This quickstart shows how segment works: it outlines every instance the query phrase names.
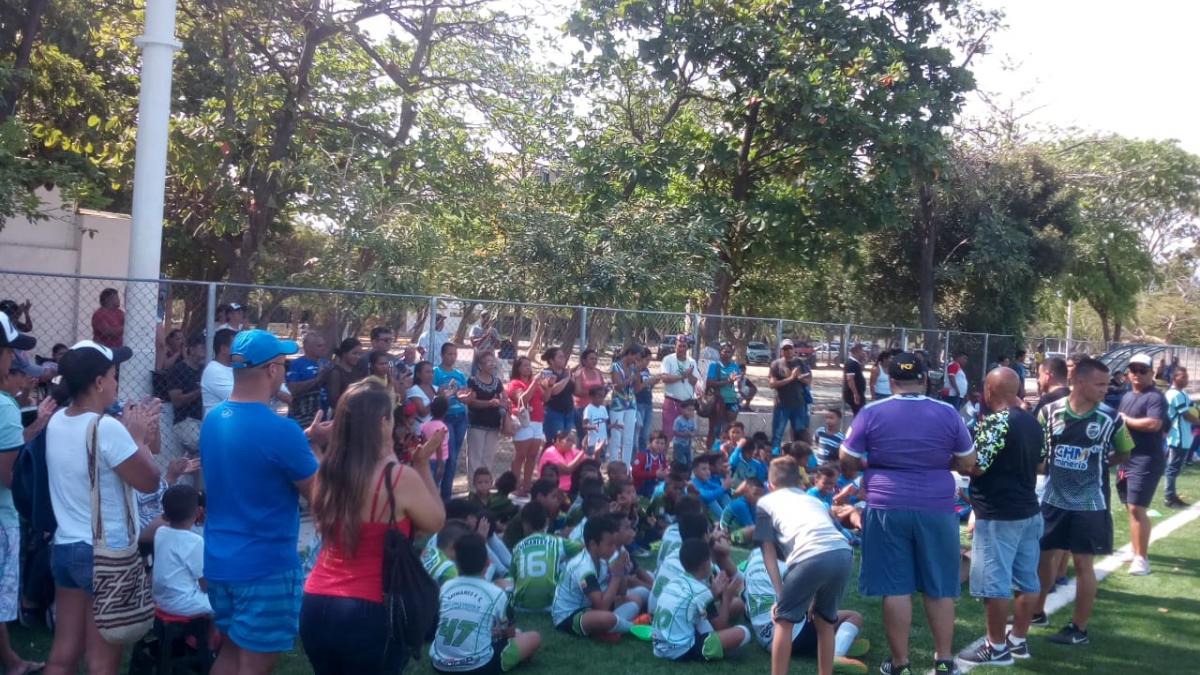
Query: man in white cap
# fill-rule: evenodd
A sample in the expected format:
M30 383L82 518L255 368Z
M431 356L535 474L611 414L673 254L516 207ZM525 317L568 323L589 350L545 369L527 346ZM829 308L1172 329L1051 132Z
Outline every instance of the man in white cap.
M1131 357L1127 370L1133 388L1122 397L1118 410L1133 439L1134 445L1128 461L1119 471L1117 485L1118 497L1129 513L1131 548L1129 573L1137 576L1149 574L1148 549L1151 525L1147 512L1166 467L1165 435L1170 427L1166 398L1155 386L1152 358L1148 354L1140 353Z
M202 426L200 442L203 475L208 494L204 568L215 623L225 638L213 673L270 673L280 654L292 650L297 634L304 579L297 550L299 531L299 496L309 494L318 465L307 436L328 434L319 411L307 433L294 420L277 415L268 404L284 383L288 356L299 351L296 342L282 341L263 330L240 331L233 341L230 356L234 379L232 396L209 411Z
M785 432L790 424L792 431L792 440L806 440L809 421L809 414L805 394L805 388L811 385L812 373L803 360L795 356L795 350L793 340L785 339L780 343L781 357L771 363L769 369L769 387L775 391L775 401L772 422L772 444L773 454L778 454Z

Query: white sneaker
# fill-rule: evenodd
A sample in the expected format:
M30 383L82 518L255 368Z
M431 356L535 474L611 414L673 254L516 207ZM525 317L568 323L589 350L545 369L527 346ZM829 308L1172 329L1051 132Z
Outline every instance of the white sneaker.
M1119 553L1121 562L1126 564L1131 563L1135 560L1135 556L1130 548L1126 548Z
M1143 557L1136 557L1131 563L1129 569L1129 574L1133 576L1143 576L1151 574L1151 569L1147 558Z

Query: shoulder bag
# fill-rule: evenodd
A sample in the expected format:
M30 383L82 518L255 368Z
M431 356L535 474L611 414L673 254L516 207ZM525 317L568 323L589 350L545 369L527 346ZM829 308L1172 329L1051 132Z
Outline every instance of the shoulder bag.
M129 488L122 483L121 499L124 505L125 521L129 542L122 548L108 546L103 523L97 462L98 428L103 415L99 415L89 423L86 442L91 493L93 544L93 586L92 609L94 620L102 638L111 644L130 644L139 640L154 626L154 605L152 595L152 580L139 553L137 541L137 533L129 501Z
M395 517L393 474L396 464L391 462L385 469L385 482L389 504L388 530L385 535L383 562L383 601L388 618L387 639L405 645L414 659L419 660L423 645L432 639L437 626L439 607L439 588L424 568L408 537L398 528Z

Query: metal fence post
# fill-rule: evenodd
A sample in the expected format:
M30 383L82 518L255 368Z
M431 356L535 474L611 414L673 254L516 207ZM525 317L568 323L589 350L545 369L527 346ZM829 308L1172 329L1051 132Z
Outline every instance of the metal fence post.
M988 370L988 360L989 342L990 334L985 332L984 337L982 355L982 366L981 370L982 374L981 381L986 378Z
M435 338L436 326L437 298L431 295L428 300L428 314L427 321L428 341L424 360L436 363L440 362L440 354L433 354L434 345L438 342ZM418 335L418 348L420 345L420 338Z
M701 322L702 315L698 312L694 314L693 329L693 358L698 362L700 359L701 344L700 346Z
M850 347L849 343L850 339L850 324L845 324L843 327L843 336L840 356L844 365L849 354Z
M906 328L901 328L901 347L902 351L908 351L908 333Z
M581 306L579 309L581 314L580 325L580 354L588 348L588 324L589 314L587 306Z
M215 336L215 315L217 304L217 284L214 282L209 282L206 287L207 293L207 309L205 325L207 360L211 362L215 358L213 341Z
M783 319L776 319L776 336L774 348L775 353L780 355L781 351L781 344L783 340L784 330ZM775 358L775 354L772 353L772 358Z

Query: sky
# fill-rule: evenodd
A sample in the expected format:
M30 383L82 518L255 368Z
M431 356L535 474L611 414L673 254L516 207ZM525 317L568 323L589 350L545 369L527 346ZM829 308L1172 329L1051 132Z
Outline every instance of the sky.
M1200 26L1200 3L1193 0L1032 0L981 0L982 5L1004 11L1007 27L991 40L991 53L972 63L978 87L1000 101L1014 103L1015 112L1031 112L1028 119L1038 124L1062 127L1076 126L1087 131L1112 132L1135 138L1178 139L1185 149L1200 155L1200 80L1197 31ZM987 106L973 96L965 112L969 115L984 115Z

